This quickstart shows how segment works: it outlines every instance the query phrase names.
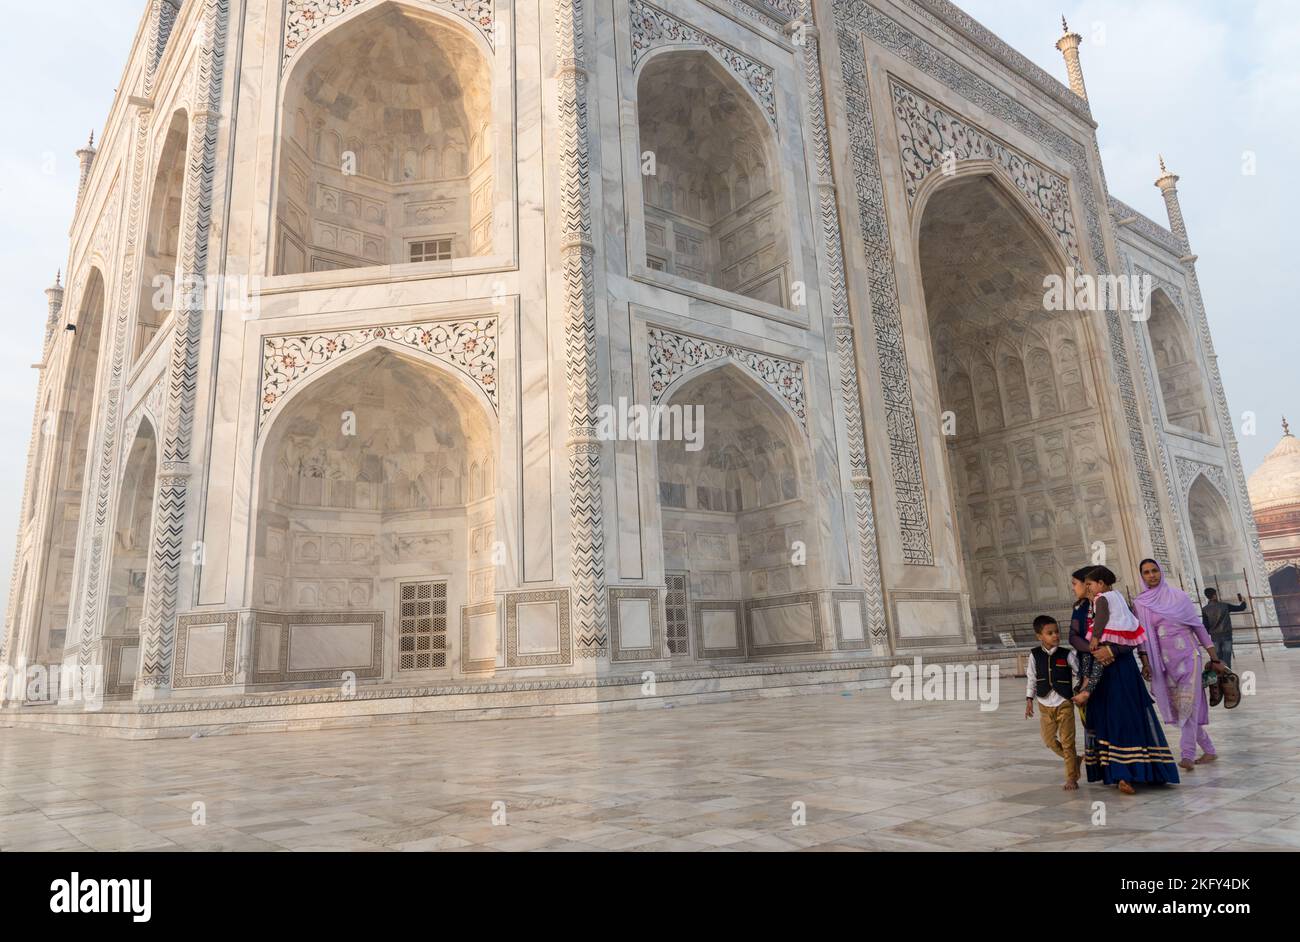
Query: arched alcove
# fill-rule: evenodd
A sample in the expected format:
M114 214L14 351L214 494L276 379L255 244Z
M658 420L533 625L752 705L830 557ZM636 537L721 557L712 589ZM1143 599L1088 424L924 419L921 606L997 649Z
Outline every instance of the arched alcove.
M1084 367L1085 325L1079 312L1044 310L1044 278L1051 273L1064 277L1066 262L1060 250L1003 181L992 175L968 174L941 183L926 199L919 227L918 256L942 411L951 411L955 424L947 443L951 496L975 624L981 638L1025 625L1042 611L1069 610L1067 573L1088 561L1095 541L1117 548L1121 536L1114 484L1091 375Z
M1285 636L1293 640L1300 637L1300 566L1289 564L1278 569L1269 576L1269 590L1272 595L1278 616L1278 623L1283 627Z
M184 288L176 279L181 245L181 230L189 130L188 117L182 110L174 114L166 135L156 169L147 211L144 249L131 358L133 364L167 322Z
M62 407L56 421L49 424L54 456L47 551L40 608L41 625L37 657L56 659L66 643L73 575L83 503L84 485L89 455L91 422L96 403L96 386L104 343L106 292L104 280L98 268L93 268L87 280L75 322L77 331L70 333L71 352L64 377L61 401Z
M1188 490L1188 512L1197 557L1200 588L1216 587L1225 600L1234 600L1237 593L1247 594L1244 570L1246 564L1242 535L1234 523L1230 509L1218 489L1203 475L1199 475Z
M699 51L673 51L654 56L643 68L636 87L640 151L643 169L649 160L654 172L643 174L646 266L783 307L788 305L790 250L774 132L759 108L731 74L710 54Z
M279 153L275 273L289 274L407 263L440 262L493 253L494 190L491 64L467 31L443 17L400 4L384 3L336 27L305 49L294 65L286 86Z
M451 668L462 606L490 604L494 594L495 480L490 476L497 450L493 421L480 403L442 369L380 347L366 352L321 375L287 401L268 429L260 457L252 583L254 608L273 614L277 640L286 632L296 639L272 671L269 649L259 653L258 673L283 680L318 679L312 669L346 668L369 656L370 635L363 632L341 633L341 650L330 649L331 640L311 634L310 625L321 623L351 624L359 616L382 612L387 663L397 675Z
M127 455L119 488L113 533L105 635L117 637L139 634L145 603L146 581L151 550L158 460L157 438L153 427L147 419L141 422Z
M1147 325L1153 359L1166 415L1170 424L1202 434L1210 434L1213 428L1207 388L1200 367L1197 344L1182 315L1163 291L1157 288L1150 296L1150 314Z
M683 612L668 612L670 651L677 656L689 653L685 625L695 625L694 655L699 658L814 651L820 642L814 602L799 599L781 607L769 603L818 588L820 567L810 469L801 432L772 394L732 363L678 382L666 404L670 415L681 416L681 429L700 432L694 443L683 433L657 444L657 477L669 595L677 596ZM689 603L694 617L688 620L685 609ZM676 640L671 629L680 625Z

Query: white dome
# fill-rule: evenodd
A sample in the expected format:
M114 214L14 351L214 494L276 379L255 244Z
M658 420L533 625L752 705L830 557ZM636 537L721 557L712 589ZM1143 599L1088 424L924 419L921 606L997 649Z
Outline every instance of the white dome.
M1300 440L1292 435L1284 422L1284 434L1281 440L1260 466L1249 478L1248 488L1253 508L1259 509L1292 503L1300 504Z

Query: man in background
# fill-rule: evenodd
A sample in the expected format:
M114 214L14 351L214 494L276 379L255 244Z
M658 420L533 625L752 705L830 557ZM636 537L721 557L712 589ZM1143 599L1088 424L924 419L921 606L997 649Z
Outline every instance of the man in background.
M1230 605L1219 600L1217 590L1213 588L1203 590L1208 603L1202 608L1203 623L1215 645L1219 659L1231 669L1233 646L1231 613L1245 612L1247 606L1242 595L1237 593L1239 605Z

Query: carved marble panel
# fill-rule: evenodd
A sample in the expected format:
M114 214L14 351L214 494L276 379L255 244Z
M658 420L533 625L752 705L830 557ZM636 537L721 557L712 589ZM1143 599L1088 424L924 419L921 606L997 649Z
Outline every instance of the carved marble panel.
M632 31L631 61L634 68L649 51L664 45L702 46L713 52L754 94L773 128L777 125L774 70L769 66L757 61L717 39L643 0L631 0L629 6Z
M807 409L805 397L804 366L799 362L725 343L675 332L651 325L648 329L651 403L656 404L662 400L675 380L696 367L725 357L737 363L787 403L800 425L807 431Z
M1079 265L1079 248L1067 181L980 128L952 114L941 106L895 79L891 79L890 90L893 103L896 132L906 178L906 191L909 205L914 204L921 184L933 171L942 171L946 162L976 159L992 161L1025 198L1051 230L1075 265Z
M462 372L477 384L496 410L498 403L497 370L497 319L489 317L461 321L432 322L391 326L377 326L335 331L314 335L272 336L264 339L259 429L263 428L279 402L298 384L338 358L377 341L385 341L433 356Z
M283 43L283 59L287 63L310 38L338 17L373 0L288 0ZM450 12L464 20L480 33L491 47L495 41L495 0L419 0L423 4Z

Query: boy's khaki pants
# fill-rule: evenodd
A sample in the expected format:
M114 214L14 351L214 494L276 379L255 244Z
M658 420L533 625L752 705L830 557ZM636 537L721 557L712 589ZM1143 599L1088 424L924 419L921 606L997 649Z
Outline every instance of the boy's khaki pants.
M1044 744L1053 752L1064 759L1067 781L1077 781L1079 777L1079 760L1075 748L1075 723L1074 704L1067 700L1055 707L1046 707L1041 702L1037 702L1040 720L1040 730Z

